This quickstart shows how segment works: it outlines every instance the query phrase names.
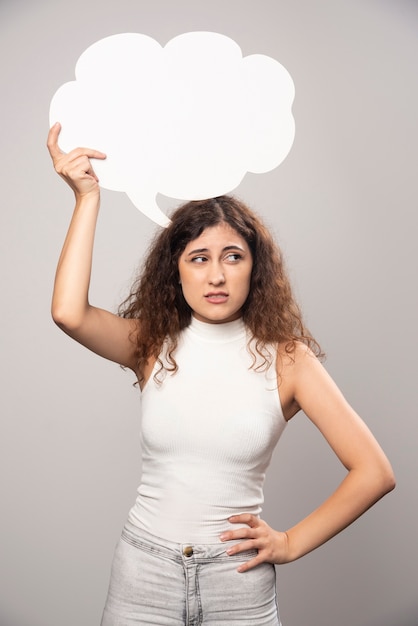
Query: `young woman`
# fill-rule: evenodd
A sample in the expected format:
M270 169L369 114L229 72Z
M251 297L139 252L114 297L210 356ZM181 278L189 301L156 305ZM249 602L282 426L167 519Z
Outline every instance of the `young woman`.
M141 387L143 475L136 502L131 510L115 554L102 626L167 625L198 624L226 626L234 623L269 626L280 625L276 599L274 565L296 560L335 536L395 486L391 465L365 424L351 408L318 360L321 348L305 328L282 265L280 252L259 219L239 201L229 196L185 204L173 214L171 224L157 234L138 281L117 315L90 305L88 298L95 227L99 208L99 186L90 159L103 159L106 155L83 147L64 155L57 145L60 128L58 123L49 130L48 147L56 170L75 192L75 209L58 265L52 303L53 320L71 337L100 355L133 370ZM287 531L275 530L260 518L264 476L273 450L287 422L301 409L316 425L348 472L338 488L316 510Z

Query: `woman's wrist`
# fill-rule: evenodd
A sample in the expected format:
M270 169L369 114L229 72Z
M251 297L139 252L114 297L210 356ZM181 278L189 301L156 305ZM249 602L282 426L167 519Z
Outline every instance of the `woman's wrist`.
M74 191L75 196L76 204L81 204L100 203L100 190L99 188L96 190L91 190L84 192Z

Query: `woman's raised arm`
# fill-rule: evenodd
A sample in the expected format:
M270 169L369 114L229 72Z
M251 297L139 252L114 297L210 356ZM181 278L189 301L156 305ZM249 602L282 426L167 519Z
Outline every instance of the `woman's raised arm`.
M95 230L100 203L100 190L97 177L89 159L105 159L106 155L96 150L85 148L78 148L65 155L58 146L58 139L61 127L58 123L51 127L48 137L47 145L56 171L64 179L74 192L76 202L73 215L58 264L55 281L52 302L52 316L56 324L71 337L99 355L135 370L135 350L132 335L137 328L137 321L121 318L109 312L90 305L88 297L90 281Z

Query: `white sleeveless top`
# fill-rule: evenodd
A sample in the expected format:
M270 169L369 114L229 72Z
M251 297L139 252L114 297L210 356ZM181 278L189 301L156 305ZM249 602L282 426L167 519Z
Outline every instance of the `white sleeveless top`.
M263 483L273 450L286 425L279 399L275 361L275 353L272 348L273 362L266 372L251 369L253 358L248 349L248 335L242 319L222 324L205 323L192 318L191 324L181 333L178 347L174 355L179 368L175 374L166 373L160 386L153 379L157 364L141 395L142 411L141 441L143 460L142 478L136 502L129 514L130 522L158 537L180 543L217 543L220 533L232 526L227 520L233 514L245 513L260 514L263 501Z

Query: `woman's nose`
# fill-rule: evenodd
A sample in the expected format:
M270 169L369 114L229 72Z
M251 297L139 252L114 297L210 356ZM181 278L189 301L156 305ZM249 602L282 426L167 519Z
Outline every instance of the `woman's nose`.
M210 268L209 277L209 283L215 285L219 285L224 283L225 282L225 278L223 270L221 266L219 265L214 265Z

